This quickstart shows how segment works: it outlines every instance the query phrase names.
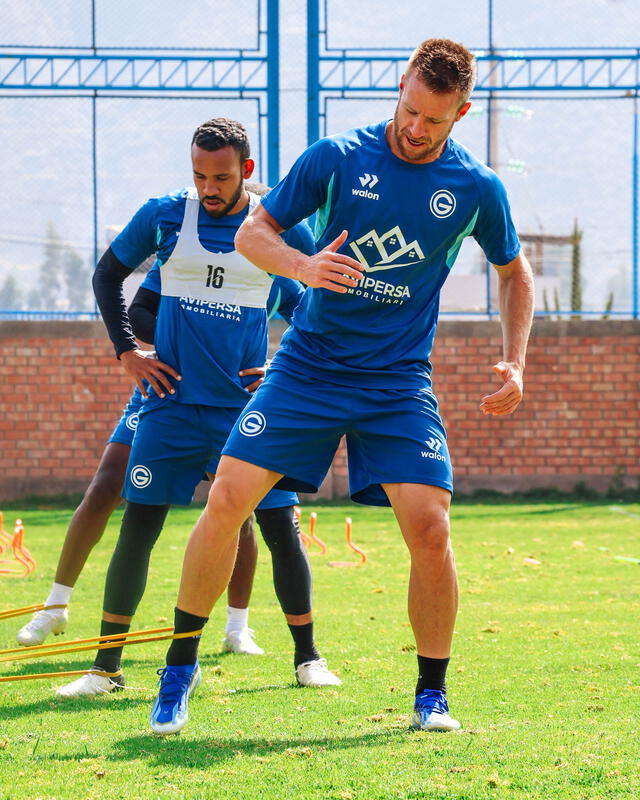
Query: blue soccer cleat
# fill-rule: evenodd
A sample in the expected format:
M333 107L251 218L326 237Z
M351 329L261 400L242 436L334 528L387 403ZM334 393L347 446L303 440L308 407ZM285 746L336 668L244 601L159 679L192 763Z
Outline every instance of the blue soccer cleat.
M449 715L449 710L445 692L438 690L425 690L416 696L413 714L411 720L411 727L416 730L433 731L451 731L460 729L460 723Z
M201 681L201 672L198 662L194 665L190 664L177 666L167 666L158 670L160 689L152 710L150 720L152 730L156 733L164 735L178 733L184 726L188 720L188 700L190 696L197 688Z

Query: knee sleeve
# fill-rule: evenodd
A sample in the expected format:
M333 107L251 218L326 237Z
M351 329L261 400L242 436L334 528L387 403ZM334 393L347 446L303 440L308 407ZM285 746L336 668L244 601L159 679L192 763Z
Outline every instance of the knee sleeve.
M104 610L110 613L128 616L133 616L142 597L146 584L150 554L161 531L170 505L154 506L128 502L123 517L119 538L108 569L104 597Z
M272 560L274 587L283 612L290 615L301 615L311 612L311 600L312 582L310 564L305 550L300 540L292 506L277 509L256 510L255 514L263 537L270 551Z

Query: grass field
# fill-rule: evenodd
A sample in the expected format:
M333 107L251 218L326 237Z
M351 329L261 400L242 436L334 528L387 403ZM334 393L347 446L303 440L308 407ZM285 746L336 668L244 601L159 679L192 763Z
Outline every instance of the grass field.
M268 553L262 544L250 619L265 657L239 657L219 653L224 623L223 605L212 615L201 649L204 682L190 705L191 720L181 736L163 739L150 735L147 719L155 693L155 671L163 662L165 643L133 646L124 652L129 691L92 700L59 703L51 693L59 682L51 679L0 684L0 798L213 798L459 800L539 798L596 800L640 797L640 653L640 564L625 559L640 557L640 504L612 507L605 503L538 502L529 504L461 504L453 507L453 535L460 578L461 604L449 677L449 699L464 729L455 734L416 734L407 729L416 673L415 651L404 608L408 558L389 510L354 507L318 507L318 533L329 545L328 558L313 554L317 638L323 654L343 679L343 687L327 690L300 689L292 683L291 642L273 594ZM15 510L5 514L7 524L21 515L26 527L25 541L39 562L38 571L28 579L0 578L0 609L36 603L45 598L70 510ZM154 554L150 579L135 627L155 627L171 617L185 541L198 510L174 510ZM117 513L74 593L68 638L97 635L104 576L121 517ZM354 541L366 550L369 562L362 569L331 568L326 561L349 559L342 535L345 514L354 517ZM0 674L58 670L60 661L46 660L1 665ZM0 647L10 647L21 619L0 622ZM68 669L88 667L92 660L78 655L63 662Z

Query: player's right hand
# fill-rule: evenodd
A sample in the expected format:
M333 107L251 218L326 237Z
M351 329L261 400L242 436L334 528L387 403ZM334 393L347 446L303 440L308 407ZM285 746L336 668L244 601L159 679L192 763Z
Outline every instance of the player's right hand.
M181 377L172 367L158 360L153 351L146 351L135 349L120 353L120 360L126 372L133 378L144 397L149 397L145 381L155 390L159 397L164 398L166 392L176 394L168 375L179 381Z
M300 266L297 277L300 281L313 288L324 288L339 293L345 293L362 280L364 267L358 260L337 252L347 239L348 232L344 230L337 238L318 253L304 259Z

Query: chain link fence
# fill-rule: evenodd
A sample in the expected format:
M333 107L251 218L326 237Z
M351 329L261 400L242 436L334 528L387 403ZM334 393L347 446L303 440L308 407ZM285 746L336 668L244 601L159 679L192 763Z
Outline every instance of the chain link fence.
M195 126L212 116L232 116L247 125L258 163L257 177L266 181L265 105L256 92L145 91L143 85L132 91L0 89L3 157L0 174L5 191L0 226L0 317L91 314L96 312L89 280L97 257L113 235L148 197L176 189L191 182L188 141ZM455 127L454 136L492 164L507 186L518 230L537 275L537 311L549 315L637 315L638 207L638 64L636 60L633 90L545 91L477 92L470 114ZM517 0L463 0L446 6L431 0L402 0L392 13L384 0L348 2L315 0L323 49L369 53L407 50L429 36L449 36L482 53L496 49L561 55L575 48L638 48L640 5L634 0L556 0L552 6ZM156 0L35 0L28 4L7 0L0 23L1 53L77 52L164 53L186 54L233 51L247 59L265 48L267 0L214 0L177 4ZM269 143L279 152L282 173L286 171L307 142L307 2L280 0L279 141ZM496 309L496 297L481 253L472 241L466 242L443 294L442 308L445 313L485 314ZM344 91L321 97L322 136L393 115L395 92L353 94Z
M212 2L179 4L142 0L132 4L113 0L38 0L29 3L7 0L0 22L0 56L8 56L3 63L4 88L0 92L3 157L0 174L5 191L0 226L0 318L18 318L94 316L96 310L90 279L97 259L115 234L147 199L191 184L190 141L194 129L206 119L224 115L242 120L247 128L258 164L256 178L264 179L264 99L255 91L232 91L225 83L225 69L236 83L243 67L250 87L251 71L263 68L258 56L265 51L266 5L258 0L216 0ZM44 52L71 60L78 55L136 55L140 60L122 74L135 76L137 85L128 90L65 89L64 69L70 76L76 68L64 61L38 66ZM215 90L204 93L196 82L210 68L193 59L214 51L221 59ZM162 56L166 87L162 90L145 88L145 70L150 73L149 51ZM190 59L191 81L197 90L172 91L172 71L177 72L181 57ZM24 53L30 59L23 82L34 86L11 89L11 80L20 74L21 64L12 69L10 55ZM131 298L143 276L139 274L125 281L125 294ZM91 86L91 63L77 68L81 79ZM59 86L49 89L39 88L48 69ZM123 61L106 64L106 77L115 76Z

